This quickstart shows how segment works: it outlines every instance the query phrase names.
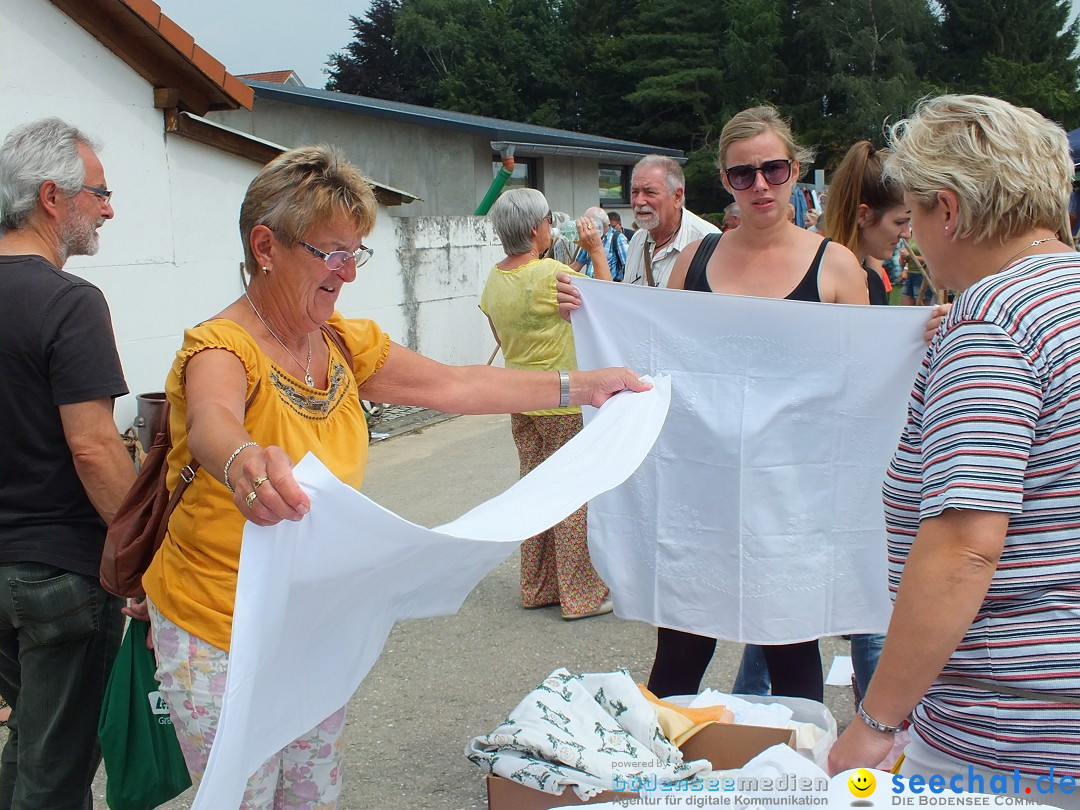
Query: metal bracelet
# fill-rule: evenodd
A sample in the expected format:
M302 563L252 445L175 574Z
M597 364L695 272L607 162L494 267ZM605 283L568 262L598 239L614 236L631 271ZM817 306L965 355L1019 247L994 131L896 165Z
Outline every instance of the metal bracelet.
M860 701L857 707L857 712L865 724L876 731L889 734L896 734L903 730L903 726L892 726L881 723L870 716L866 711Z
M564 370L559 370L560 382L560 400L559 407L564 408L570 406L570 375L568 371Z
M234 489L229 480L229 472L232 463L243 450L249 447L258 446L258 443L254 441L249 441L240 445L229 457L224 466L224 482L230 493L234 493Z

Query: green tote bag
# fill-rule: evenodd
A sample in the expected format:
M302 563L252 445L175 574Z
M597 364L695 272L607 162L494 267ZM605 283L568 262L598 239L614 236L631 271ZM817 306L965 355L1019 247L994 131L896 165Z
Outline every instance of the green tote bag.
M111 810L151 810L182 793L191 783L168 710L155 677L155 661L153 651L146 649L147 622L131 620L108 681L98 729L106 775L106 803Z

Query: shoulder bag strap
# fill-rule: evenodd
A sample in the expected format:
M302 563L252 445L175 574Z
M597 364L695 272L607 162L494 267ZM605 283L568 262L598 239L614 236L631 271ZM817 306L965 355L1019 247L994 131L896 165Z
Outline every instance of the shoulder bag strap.
M169 518L189 485L193 482L197 471L201 465L193 457L189 463L180 469L180 479L172 492L161 522L161 537L155 539L159 544L167 527ZM250 408L261 385L261 379L255 385L245 403L245 414ZM170 407L167 401L163 413L164 431L169 431L169 413Z
M646 239L643 248L643 253L646 281L648 286L652 287L656 286L652 272L652 268L650 244L647 238Z
M1009 695L1046 703L1062 703L1072 705L1080 705L1080 697L1046 692L1042 692L1017 688L994 682L959 676L939 676L935 681L946 684L964 686L990 692Z
M352 357L340 333L335 329L324 323L320 328L336 347L347 361Z

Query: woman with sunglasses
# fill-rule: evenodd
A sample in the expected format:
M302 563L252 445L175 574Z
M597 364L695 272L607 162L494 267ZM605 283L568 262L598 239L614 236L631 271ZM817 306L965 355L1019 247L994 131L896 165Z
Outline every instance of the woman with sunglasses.
M189 330L167 379L172 444L167 481L172 489L182 476L191 481L169 521L164 541L142 581L149 600L129 612L139 619L149 614L161 685L193 782L200 780L216 730L224 692L242 533L246 520L264 526L305 517L311 502L293 476L292 466L310 450L345 483L359 490L367 461L368 437L361 400L418 405L456 413L503 413L602 402L617 390L647 388L625 369L584 372L511 370L486 366L452 367L427 359L393 342L373 321L345 319L336 309L342 291L373 252L362 243L375 226L376 202L366 178L337 151L327 147L302 147L286 152L267 165L251 183L241 207L240 228L250 280L245 293L212 318ZM249 780L242 808L319 808L338 807L344 708L270 758Z
M668 281L671 288L816 302L869 304L865 273L850 250L788 221L787 210L792 190L809 152L797 145L787 123L773 107L763 106L740 111L722 128L718 162L724 187L732 194L742 213L740 227L723 235L715 234L687 247L680 255ZM715 649L716 639L658 627L657 650L648 686L656 695L696 694ZM823 700L823 677L817 639L799 643L762 647L774 694Z
M555 285L557 274L575 272L554 258L544 258L553 244L552 213L542 192L534 189L522 188L504 192L494 204L488 216L507 255L491 269L480 302L508 368L543 370L576 369L576 352L570 323L559 316ZM521 543L520 586L522 605L527 609L560 606L563 619L575 620L612 612L612 604L607 587L592 566L586 531L586 509L585 505L557 525ZM546 408L511 414L511 428L520 463L520 474L526 475L582 430L583 420L580 406ZM579 245L591 256L599 278L609 277L600 226L590 215L577 219Z

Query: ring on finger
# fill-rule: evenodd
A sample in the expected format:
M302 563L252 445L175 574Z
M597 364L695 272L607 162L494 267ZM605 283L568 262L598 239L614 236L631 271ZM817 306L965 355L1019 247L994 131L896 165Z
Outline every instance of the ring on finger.
M253 489L256 490L264 483L266 483L269 479L266 477L256 477L253 481Z
M247 495L245 499L245 503L247 507L251 508L257 499L257 493L254 489L252 492Z

